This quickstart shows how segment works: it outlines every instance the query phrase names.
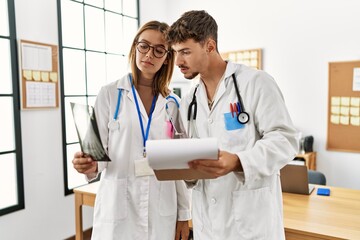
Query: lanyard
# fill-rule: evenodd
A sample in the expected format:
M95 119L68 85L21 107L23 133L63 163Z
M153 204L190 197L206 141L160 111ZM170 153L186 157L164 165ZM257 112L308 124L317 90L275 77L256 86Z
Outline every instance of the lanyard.
M140 109L136 94L134 85L131 82L132 86L132 91L135 101L138 114L138 116L142 133L143 141L143 145L144 149L143 150L143 157L146 157L146 152L145 145L146 147L146 142L148 138L152 116L154 110L157 97L156 98L156 94L153 99L150 111L149 119L146 130L146 132L145 134L144 127L140 111ZM132 82L131 78L130 76L130 81Z

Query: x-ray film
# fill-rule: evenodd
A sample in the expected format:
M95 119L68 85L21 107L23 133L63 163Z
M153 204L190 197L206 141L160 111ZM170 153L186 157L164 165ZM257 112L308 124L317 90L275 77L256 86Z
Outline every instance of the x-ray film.
M94 110L92 106L82 104L74 103L70 103L72 109L73 117L77 132L81 149L84 154L92 157L96 161L111 161L102 145L96 119Z

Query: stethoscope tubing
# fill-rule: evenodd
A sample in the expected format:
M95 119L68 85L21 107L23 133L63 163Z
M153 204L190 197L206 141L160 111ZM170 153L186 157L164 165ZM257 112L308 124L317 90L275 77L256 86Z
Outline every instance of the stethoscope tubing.
M233 72L232 76L234 83L235 89L239 104L240 104L240 109L238 114L237 119L241 124L246 124L249 120L250 119L249 115L245 110L242 99L237 83L236 78L234 73Z
M238 103L237 106L239 111L238 112L237 118L238 122L242 124L246 124L250 119L250 117L248 113L245 110L242 99L237 83L236 78L234 73L233 72L232 77L234 83L236 94L238 99ZM197 104L196 93L199 86L199 83L195 88L193 95L192 100L189 105L188 110L187 116L187 120L189 123L191 119L191 115L193 112L193 120L196 120L197 110ZM192 111L193 109L194 107L194 111Z

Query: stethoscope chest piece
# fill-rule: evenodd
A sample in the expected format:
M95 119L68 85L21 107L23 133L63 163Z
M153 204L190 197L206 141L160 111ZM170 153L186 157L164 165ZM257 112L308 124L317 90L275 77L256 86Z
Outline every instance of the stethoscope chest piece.
M250 119L248 113L244 112L240 112L237 117L238 122L242 124L246 124L249 120Z
M108 126L109 130L114 131L120 129L120 124L118 120L112 119L108 124Z

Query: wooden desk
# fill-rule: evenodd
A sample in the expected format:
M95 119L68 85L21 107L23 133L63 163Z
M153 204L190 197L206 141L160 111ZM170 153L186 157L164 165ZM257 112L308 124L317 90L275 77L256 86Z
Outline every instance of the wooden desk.
M95 182L90 184L79 187L74 189L75 199L75 216L76 234L75 239L78 240L83 240L83 230L82 211L82 205L92 206L93 208L95 201L95 199L97 191L99 184L99 182Z
M317 188L326 186L317 186L311 195L304 195L287 193L283 193L285 234L287 240L301 240L340 239L360 239L360 191L356 190L333 187L327 187L331 189L330 196L322 196L316 195ZM83 231L82 224L82 205L93 206L98 186L98 182L90 184L74 189L75 197L76 221L76 240L83 240L82 235Z
M284 213L284 222L286 238L288 240L309 239L313 240L318 239L360 239L360 191L348 189L324 186L316 186L316 188L311 195L304 195L287 193L283 193ZM330 196L319 196L316 193L318 187L327 187L331 189Z
M296 158L303 158L305 160L305 164L308 168L308 169L312 170L316 170L316 152L307 152L309 153L300 154L296 155Z

